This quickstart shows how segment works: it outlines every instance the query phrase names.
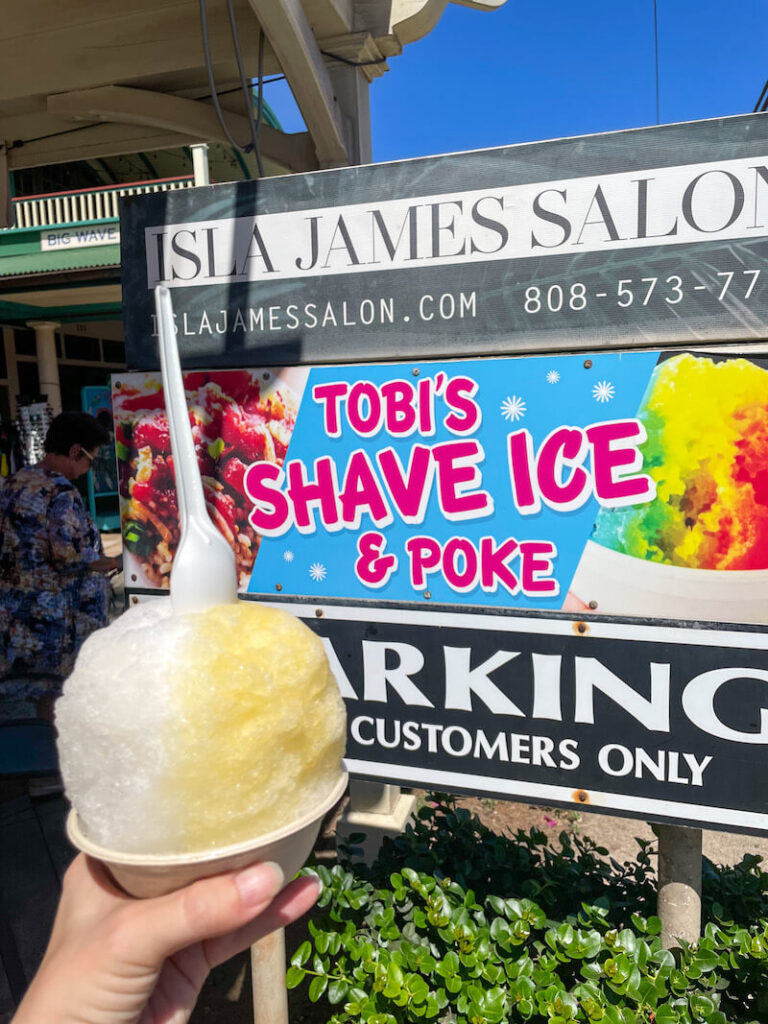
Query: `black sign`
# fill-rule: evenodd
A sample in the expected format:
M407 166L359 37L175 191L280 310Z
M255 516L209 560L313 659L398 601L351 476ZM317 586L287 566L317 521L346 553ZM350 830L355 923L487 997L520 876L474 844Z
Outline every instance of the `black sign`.
M546 805L568 806L703 827L768 834L768 629L597 618L577 620L564 615L517 614L473 609L464 614L447 607L346 608L341 606L290 605L323 639L347 705L349 724L346 764L352 774L389 783L491 795Z
M157 365L152 287L161 283L172 289L180 346L187 365L232 366L476 354L615 345L682 343L764 337L768 316L768 122L764 115L747 116L668 126L127 198L121 206L124 311L129 365L147 369Z

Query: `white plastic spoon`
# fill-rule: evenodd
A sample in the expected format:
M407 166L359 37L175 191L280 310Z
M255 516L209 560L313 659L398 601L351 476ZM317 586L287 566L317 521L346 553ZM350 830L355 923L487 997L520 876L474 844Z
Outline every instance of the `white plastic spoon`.
M170 580L171 601L176 612L202 611L212 606L237 600L237 576L233 550L212 522L208 514L190 424L174 327L173 311L170 291L163 285L155 288L155 301L159 332L159 349L166 408L169 425L181 529L180 541L174 557Z

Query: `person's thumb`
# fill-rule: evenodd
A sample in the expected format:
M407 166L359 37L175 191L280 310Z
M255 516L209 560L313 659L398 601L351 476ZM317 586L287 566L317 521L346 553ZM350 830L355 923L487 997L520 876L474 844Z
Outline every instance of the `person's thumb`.
M250 866L240 871L200 880L185 888L165 896L139 901L126 908L125 913L131 916L129 931L135 936L134 951L143 957L149 955L153 964L159 965L166 957L197 942L236 930L257 916L267 908L284 884L283 872L277 864L268 862Z

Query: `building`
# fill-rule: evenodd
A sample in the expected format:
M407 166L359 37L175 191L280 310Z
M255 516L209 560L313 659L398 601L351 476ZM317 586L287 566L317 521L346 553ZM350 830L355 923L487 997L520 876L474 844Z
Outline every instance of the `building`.
M236 33L232 33L225 0L188 0L154 5L143 0L105 0L95 7L87 0L29 0L24 4L1 0L8 13L0 23L0 421L14 418L18 397L45 394L54 410L80 407L80 387L105 383L110 372L125 367L120 285L118 205L120 196L149 190L187 188L210 181L229 181L371 162L368 84L389 69L389 61L434 27L449 1L486 11L501 7L503 0L232 0ZM302 133L286 134L267 107L258 119L258 84L255 88L254 121L246 115L253 85L279 75L286 77L307 128ZM258 152L240 152L252 140L254 123L258 122ZM212 82L225 123L216 115Z

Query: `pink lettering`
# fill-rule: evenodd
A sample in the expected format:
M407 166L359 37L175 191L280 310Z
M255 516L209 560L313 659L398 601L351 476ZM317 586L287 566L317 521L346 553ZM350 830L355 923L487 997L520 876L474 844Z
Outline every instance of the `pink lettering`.
M583 433L580 429L563 426L556 429L545 439L539 451L536 466L537 483L543 499L550 507L564 511L576 509L585 503L590 495L590 482L588 474L580 465L586 457L588 449ZM563 468L566 464L572 467L570 478L566 481L562 480Z
M465 592L472 589L476 584L478 569L478 559L477 552L471 541L465 538L458 537L450 540L446 543L443 553L443 574L450 587L456 591Z
M384 383L381 387L381 395L384 400L385 416L385 426L388 433L393 436L406 436L413 432L416 426L416 412L414 408L415 390L410 382L402 380L395 380Z
M291 523L291 508L286 498L279 488L283 475L281 469L273 463L261 461L250 465L243 476L246 493L255 506L249 517L250 524L260 533L267 535L280 535L287 530Z
M518 542L513 538L506 539L501 545L497 546L494 537L483 537L480 542L481 558L481 584L483 589L492 593L496 591L498 582L513 595L519 591L520 583L516 575L512 572L507 563L518 552Z
M339 512L336 500L338 486L334 461L330 456L324 456L314 461L314 481L307 478L305 465L298 459L287 464L287 477L288 481L287 494L293 506L295 523L300 532L307 533L315 532L316 527L314 513L316 507L319 507L322 522L325 527L332 530L339 527Z
M411 448L407 472L403 468L397 453L391 447L377 452L377 459L386 487L399 514L404 522L412 524L423 522L434 473L434 465L429 447L415 445Z
M405 548L410 560L410 574L412 587L422 590L426 585L426 574L435 572L440 564L441 556L441 546L435 539L427 536L410 537L406 542Z
M357 548L359 556L355 564L355 572L361 583L372 588L379 588L385 585L397 568L398 560L394 554L383 554L386 543L384 536L380 533L373 531L364 533L358 537Z
M418 425L419 433L424 436L431 436L435 433L434 399L444 385L445 376L442 372L437 374L434 382L429 378L421 379L418 384Z
M643 460L637 446L647 440L647 434L642 423L636 420L602 422L587 428L586 435L592 448L592 457L595 494L601 504L610 507L649 501L655 497L655 483L648 475L633 473L642 467Z
M359 527L362 514L366 512L377 525L385 525L391 522L393 517L381 491L380 484L367 455L363 450L357 450L350 455L341 492L339 496L341 505L343 526L355 529Z
M350 386L345 382L330 382L332 383L314 385L312 392L313 400L317 403L323 405L324 428L326 433L333 438L341 435L341 427L339 411L340 400L347 395Z
M553 561L557 554L556 546L550 542L531 540L520 542L522 590L525 595L536 596L548 594L554 596L559 593L559 583L552 577L553 567Z
M471 378L459 376L450 379L447 383L445 390L445 400L451 410L444 419L444 426L454 434L467 434L473 432L481 424L482 416L480 408L473 398L480 386Z
M529 430L524 429L508 435L508 462L514 502L521 514L531 514L539 511L541 507L539 496L533 485L532 476L532 466L534 462L533 440Z
M492 514L494 505L491 496L483 489L474 489L481 481L481 475L477 465L484 457L484 451L476 439L445 442L432 447L432 455L437 466L438 492L441 510L448 519L476 518Z
M382 417L381 399L378 390L375 385L367 381L358 381L352 386L347 399L347 418L350 425L355 432L362 436L372 436L380 429Z

